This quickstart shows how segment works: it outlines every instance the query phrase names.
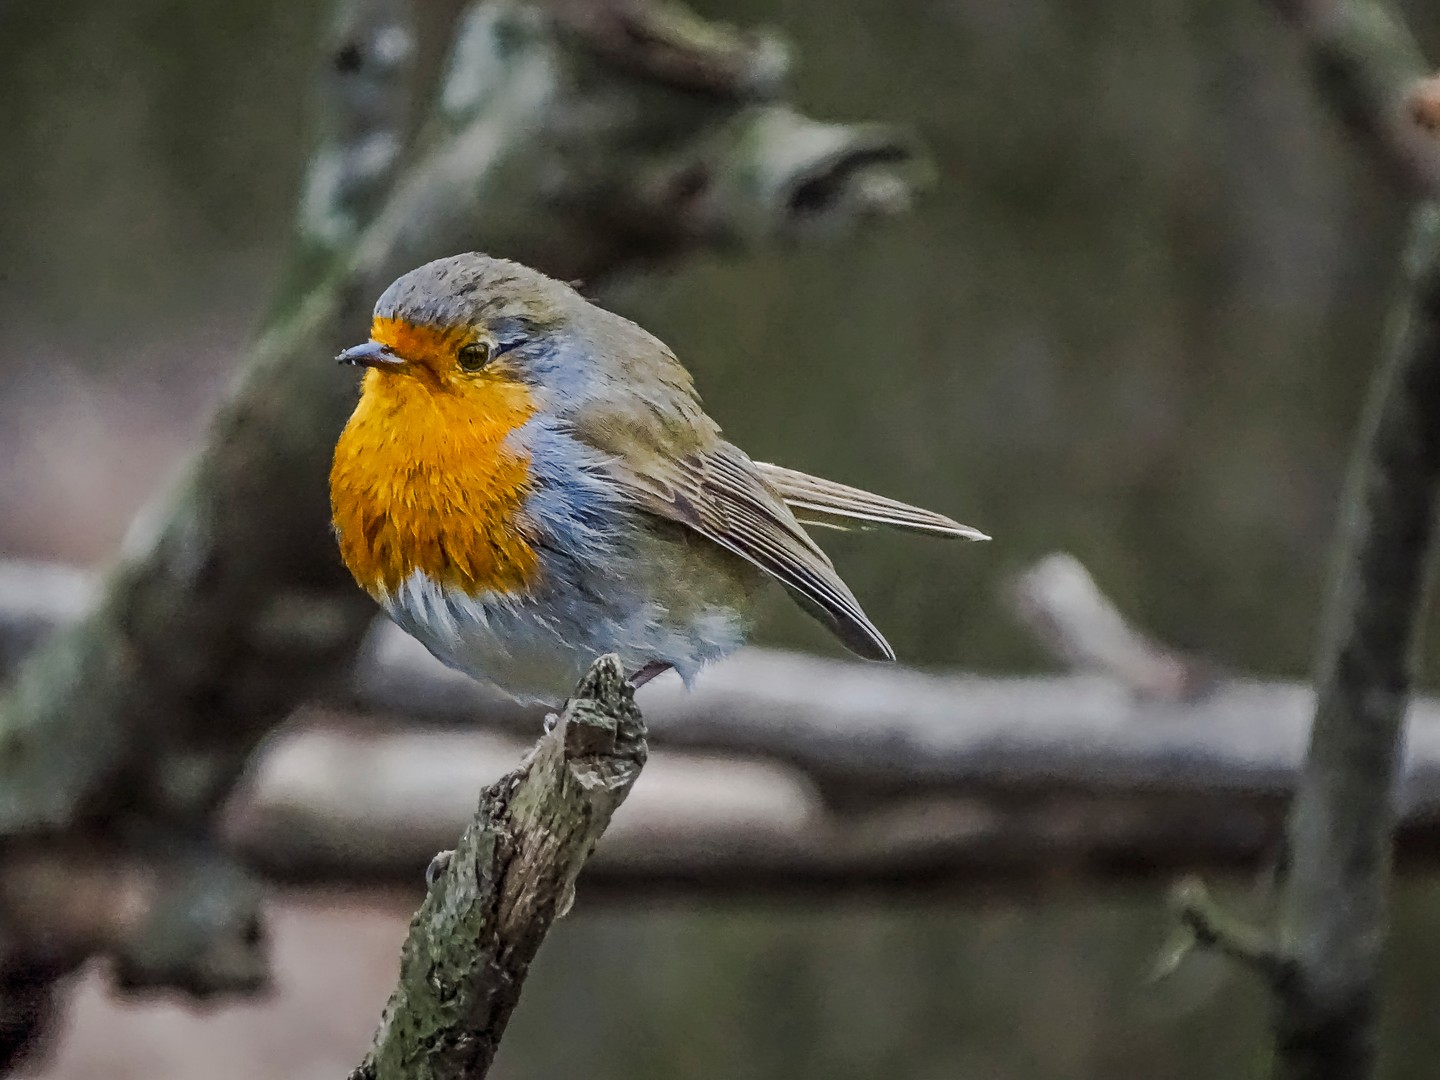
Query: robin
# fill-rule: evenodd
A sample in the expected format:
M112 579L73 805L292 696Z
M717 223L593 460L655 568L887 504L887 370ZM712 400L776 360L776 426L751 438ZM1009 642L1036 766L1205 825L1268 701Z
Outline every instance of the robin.
M983 534L937 513L751 458L727 440L702 407L689 374L663 343L634 323L589 302L571 287L517 263L471 253L430 262L396 280L376 303L369 341L340 353L340 362L366 367L360 399L336 447L330 481L333 519L343 561L362 588L439 659L522 700L558 703L597 656L617 653L636 687L671 668L690 686L699 668L734 651L747 637L753 598L773 578L854 652L867 659L892 661L895 654L803 525L851 528L887 526L945 537L987 539Z

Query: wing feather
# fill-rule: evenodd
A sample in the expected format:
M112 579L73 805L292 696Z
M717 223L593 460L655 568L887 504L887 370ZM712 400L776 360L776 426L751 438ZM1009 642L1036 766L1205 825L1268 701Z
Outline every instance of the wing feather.
M989 540L988 536L978 530L937 513L853 487L768 463L755 462L754 466L802 522L845 530L854 528L863 529L879 526L972 540Z
M573 437L604 454L613 482L642 509L681 524L774 577L849 648L868 659L894 660L893 650L862 609L829 560L749 457L720 436L719 427L704 413L689 376L667 347L635 324L597 308L586 309L587 332L594 361L580 407L563 416Z
M852 650L871 659L894 660L894 653L881 632L876 628L826 556L738 448L721 440L711 452L678 460L660 485L637 477L634 489L647 510L680 522L774 577Z

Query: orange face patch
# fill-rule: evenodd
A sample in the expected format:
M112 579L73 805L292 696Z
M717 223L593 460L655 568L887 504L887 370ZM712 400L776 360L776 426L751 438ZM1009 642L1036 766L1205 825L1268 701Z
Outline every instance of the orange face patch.
M458 349L474 338L473 330L465 326L449 327L413 323L402 319L377 317L373 320L370 335L373 340L389 347L399 356L409 362L424 365L439 375L454 365Z
M523 531L523 505L529 491L529 459L506 438L534 414L535 406L527 387L498 375L439 385L401 370L369 370L360 401L337 445L330 478L333 519L339 533L342 558L360 585L376 596L394 592L417 569L434 582L475 595L485 591L523 592L535 581L538 559ZM432 371L453 361L455 349L471 338L468 332L416 326L397 320L376 320L372 336L412 363L423 363Z

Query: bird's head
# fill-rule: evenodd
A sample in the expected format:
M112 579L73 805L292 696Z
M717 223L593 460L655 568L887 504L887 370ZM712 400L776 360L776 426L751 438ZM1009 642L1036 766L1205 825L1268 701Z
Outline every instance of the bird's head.
M570 287L516 263L472 253L436 260L405 274L388 287L376 303L369 341L340 352L339 362L368 368L366 391L401 388L482 401L504 391L548 396L580 378L589 355L574 322L589 305Z

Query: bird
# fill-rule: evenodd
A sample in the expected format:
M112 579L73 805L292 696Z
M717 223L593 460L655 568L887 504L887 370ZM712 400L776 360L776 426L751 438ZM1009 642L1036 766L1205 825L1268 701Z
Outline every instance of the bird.
M598 657L614 653L636 688L673 668L689 688L701 668L737 650L753 630L754 604L766 582L776 582L853 652L869 660L892 661L896 655L806 527L889 527L948 538L989 539L985 534L943 515L788 468L756 461L728 440L703 408L690 374L666 345L639 325L590 301L576 289L517 262L468 252L429 262L397 278L377 299L367 341L339 353L340 363L365 367L357 403L337 442L330 475L331 512L341 559L361 588L439 660L523 702L557 705Z

